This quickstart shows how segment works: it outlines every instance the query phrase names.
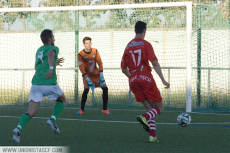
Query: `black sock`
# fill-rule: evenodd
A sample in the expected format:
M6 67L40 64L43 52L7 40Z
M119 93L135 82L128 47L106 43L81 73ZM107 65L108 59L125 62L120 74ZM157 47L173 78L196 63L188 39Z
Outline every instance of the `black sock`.
M84 111L85 104L87 100L87 95L89 91L89 89L87 88L85 88L82 95L81 106L81 110Z
M103 100L103 110L107 110L108 98L108 89L109 88L106 87L102 88L103 92L102 98Z

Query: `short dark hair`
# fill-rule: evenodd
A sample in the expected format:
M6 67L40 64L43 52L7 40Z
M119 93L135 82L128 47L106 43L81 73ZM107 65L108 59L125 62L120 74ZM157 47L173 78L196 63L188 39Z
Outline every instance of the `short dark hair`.
M89 41L93 40L89 37L85 37L83 40L83 43L84 45L86 40L91 40Z
M53 34L51 30L47 29L46 29L42 31L40 35L41 41L42 39L43 44L47 44L50 37L51 39L53 35Z
M146 30L146 23L141 21L137 21L135 25L135 32L136 34L141 33L142 33L145 28Z

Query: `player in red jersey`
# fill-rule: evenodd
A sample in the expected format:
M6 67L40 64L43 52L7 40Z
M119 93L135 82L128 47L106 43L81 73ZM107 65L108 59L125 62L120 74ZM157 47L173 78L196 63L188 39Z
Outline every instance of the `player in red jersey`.
M146 23L142 22L143 21L138 21L135 26L135 31L136 35L135 38L130 41L126 47L122 58L121 63L122 72L129 78L129 82L130 88L136 98L137 102L142 102L147 111L144 115L137 116L137 120L142 124L144 129L149 133L149 142L159 142L156 135L155 121L154 118L158 115L164 111L164 104L159 90L158 89L151 73L151 68L149 64L149 60L152 63L153 67L158 75L161 79L163 84L167 87L164 88L170 88L170 83L166 82L163 76L160 65L159 66L158 60L155 54L152 46L149 42L144 39L146 32Z

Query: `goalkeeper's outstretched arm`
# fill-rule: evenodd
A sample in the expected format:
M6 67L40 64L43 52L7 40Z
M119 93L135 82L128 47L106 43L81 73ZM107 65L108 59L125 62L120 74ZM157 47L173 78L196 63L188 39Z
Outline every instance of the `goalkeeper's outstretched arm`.
M99 72L103 72L103 66L101 58L99 52L97 50L96 61L99 67Z
M87 75L85 69L84 61L83 60L82 56L78 55L78 65L83 77L86 75Z

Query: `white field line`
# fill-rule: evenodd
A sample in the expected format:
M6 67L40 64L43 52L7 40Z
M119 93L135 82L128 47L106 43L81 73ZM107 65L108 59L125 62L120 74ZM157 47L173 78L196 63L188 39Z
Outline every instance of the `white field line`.
M230 114L224 114L214 113L210 113L196 112L190 112L194 114L198 114L211 115L230 115ZM228 113L229 113L229 112L228 111Z
M143 109L118 109L120 108L114 109L113 108L108 110L124 111L128 111L141 112L145 112L145 111L144 107ZM209 115L207 114L212 115L225 115L223 116L228 115L226 116L230 115L230 112L230 111L226 112L229 113L229 114L225 114L217 112L218 113L212 113L196 112L191 112L188 114L205 114ZM167 111L167 110L162 113L182 113L186 111L181 111L183 110L179 111L178 110L176 111ZM75 109L77 111L81 108L77 107L66 107L63 109ZM97 108L84 108L87 110L101 110L103 109ZM49 109L53 109L53 107L39 107L39 109L43 109L47 108ZM0 106L0 108L2 107L6 107L4 106ZM18 108L22 108L24 107L20 107Z
M58 118L58 120L74 121L80 121L95 122L100 122L115 123L120 123L135 124L139 123L139 122L123 121L117 121L101 120L96 120L82 119L78 119L62 118ZM207 125L211 124L212 125L230 124L230 122L210 122L208 123L192 123L190 124L199 125L203 125L203 124ZM20 118L20 116L0 116L0 118ZM175 125L178 123L157 123L155 124L162 125ZM35 119L40 119L47 120L50 118L42 117L32 117Z
M137 111L138 113L138 111L145 112L145 111L144 107L142 110L138 109L109 109L111 110L124 111L122 110L127 111L135 111L133 112ZM216 113L210 113L196 112L192 112L188 114L190 114L194 113L195 114L203 114L218 115L230 115L230 114L226 114ZM162 113L174 113L172 112L181 113L185 111L167 111L167 110ZM95 110L100 110L102 109L96 108L86 108L84 109ZM79 108L80 109L81 108L75 107L77 108L72 108L68 107L64 109L76 109L77 112ZM52 107L39 107L42 108L54 108Z

